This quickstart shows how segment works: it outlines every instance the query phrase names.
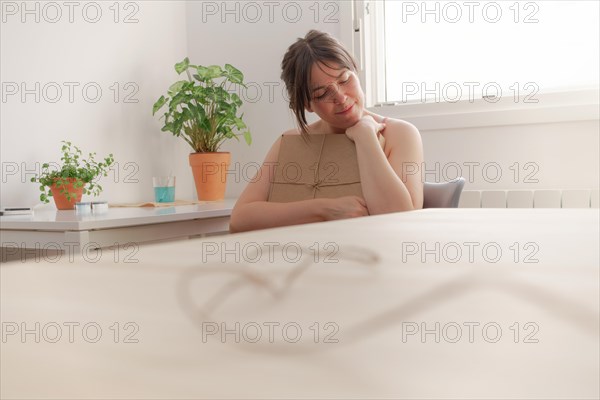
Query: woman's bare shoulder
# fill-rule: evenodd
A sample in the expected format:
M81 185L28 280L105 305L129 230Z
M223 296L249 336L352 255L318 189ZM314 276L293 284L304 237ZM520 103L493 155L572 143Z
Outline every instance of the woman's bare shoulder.
M386 141L388 141L392 144L399 144L403 142L410 141L414 141L421 142L421 135L418 129L414 125L409 122L400 119L388 118L386 122L386 128L384 134Z
M323 123L319 120L307 126L307 132L309 135L315 133L321 133L323 129L322 124ZM301 135L301 132L299 128L294 128L284 132L283 135Z
M399 132L414 133L419 133L418 129L414 125L407 121L399 119L393 118L387 118L386 123L386 127L393 127L393 131Z
M286 131L281 135L284 136L289 136L296 135L300 135L300 133L299 129L291 129Z
M402 152L412 149L418 149L422 148L422 141L420 132L414 125L409 122L400 119L388 118L386 121L386 127L383 135L385 138L385 146L384 150L388 159L393 151L399 150Z

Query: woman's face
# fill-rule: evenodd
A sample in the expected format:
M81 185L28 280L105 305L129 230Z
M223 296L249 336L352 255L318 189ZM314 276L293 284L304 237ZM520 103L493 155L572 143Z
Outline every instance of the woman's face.
M330 68L321 63L316 63L312 65L310 85L311 101L307 110L310 112L315 112L319 117L330 125L335 128L346 129L356 124L363 115L364 107L364 94L360 86L358 78L354 72L345 68L335 69Z

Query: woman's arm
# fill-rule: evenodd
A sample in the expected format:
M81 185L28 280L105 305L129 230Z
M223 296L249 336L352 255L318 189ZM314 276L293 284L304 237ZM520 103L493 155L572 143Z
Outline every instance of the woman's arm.
M278 158L281 139L280 137L274 144L267 155L261 168L245 189L238 200L232 212L230 223L230 233L275 227L355 217L368 215L366 204L363 199L355 196L349 196L337 199L314 199L285 203L275 203L267 201L270 188Z
M348 129L346 133L356 144L357 155L363 192L369 211L371 215L410 210L421 209L423 204L423 185L419 174L407 174L407 166L417 166L419 171L423 161L423 155L420 134L414 126L404 121L388 120L382 134L386 141L386 148L390 148L389 159L385 154L377 138L377 131L380 125L369 116L365 116L354 126Z
M346 196L338 198L321 198L285 203L276 203L261 201L246 203L238 206L239 200L232 214L230 226L230 232L232 233L283 226L295 225L307 223L359 217L369 215L365 200L357 196Z

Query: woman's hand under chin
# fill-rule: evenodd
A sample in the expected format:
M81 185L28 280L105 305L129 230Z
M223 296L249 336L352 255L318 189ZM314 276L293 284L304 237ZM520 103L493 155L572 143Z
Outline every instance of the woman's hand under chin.
M370 115L363 115L356 124L346 130L345 133L348 138L355 142L357 137L365 137L372 136L377 138L381 132L385 129L385 124L376 122Z

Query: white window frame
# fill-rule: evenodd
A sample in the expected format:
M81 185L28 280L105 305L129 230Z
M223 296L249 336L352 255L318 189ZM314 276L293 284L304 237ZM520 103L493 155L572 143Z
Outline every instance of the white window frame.
M378 24L376 20L383 21L384 2L379 0L353 0L343 3L340 25L342 42L351 50L358 63L358 74L365 93L366 106L372 111L385 116L408 120L422 130L436 130L460 128L574 121L600 120L600 90L598 86L559 91L541 91L535 96L537 103L524 103L525 93L518 98L464 100L453 103L427 103L423 102L385 103L385 53L385 45L377 45L377 40L384 41L384 24Z

